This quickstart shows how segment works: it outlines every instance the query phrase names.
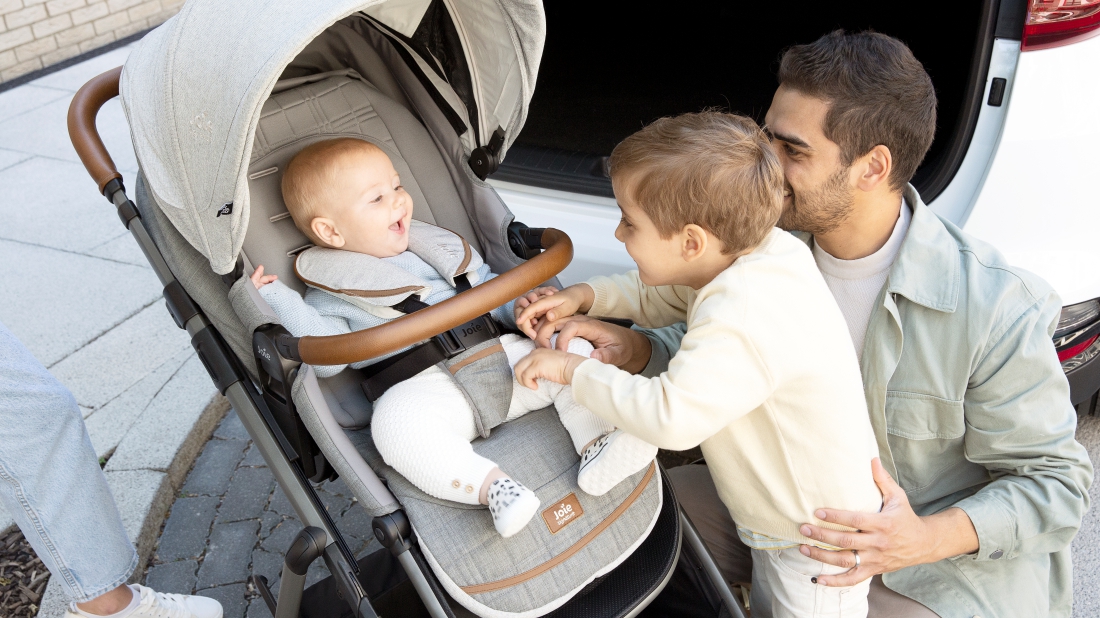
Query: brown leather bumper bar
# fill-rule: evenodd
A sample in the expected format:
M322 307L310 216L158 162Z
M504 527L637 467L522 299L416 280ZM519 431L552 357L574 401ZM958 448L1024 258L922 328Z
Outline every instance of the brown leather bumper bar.
M96 116L103 105L109 100L119 95L119 81L122 70L121 65L95 77L80 88L74 97L69 108L67 121L70 138L82 162L102 193L111 180L122 178L97 131Z
M522 264L487 282L435 305L375 327L343 335L324 337L302 337L298 342L298 353L302 362L318 365L331 365L351 363L378 357L419 342L456 327L475 317L486 313L506 303L557 275L570 263L573 253L572 243L566 233L548 227L542 234L541 243L545 251Z

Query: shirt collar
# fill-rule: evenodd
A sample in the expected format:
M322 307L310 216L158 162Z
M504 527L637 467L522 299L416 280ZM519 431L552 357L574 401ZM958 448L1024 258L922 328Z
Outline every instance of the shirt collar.
M958 255L958 246L940 219L925 205L913 185L907 185L903 195L906 203L912 210L912 219L906 236L891 269L887 280L888 292L900 294L911 301L934 310L951 313L956 310L959 295L961 267ZM813 249L813 236L805 232L794 232L796 236Z

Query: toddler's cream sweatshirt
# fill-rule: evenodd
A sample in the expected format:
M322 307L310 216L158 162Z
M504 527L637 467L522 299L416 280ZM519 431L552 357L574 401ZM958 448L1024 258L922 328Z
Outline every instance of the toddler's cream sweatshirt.
M646 286L636 272L588 280L596 295L589 316L627 318L648 329L686 321L687 331L666 372L652 379L634 375L593 359L582 363L575 372L572 383L576 400L609 422L663 449L683 450L700 444L719 494L738 526L786 542L822 545L799 534L802 522L843 529L817 520L813 512L820 507L877 513L882 499L871 473L871 459L879 455L866 407L861 376L847 326L806 245L786 232L774 228L761 244L697 291L687 286Z

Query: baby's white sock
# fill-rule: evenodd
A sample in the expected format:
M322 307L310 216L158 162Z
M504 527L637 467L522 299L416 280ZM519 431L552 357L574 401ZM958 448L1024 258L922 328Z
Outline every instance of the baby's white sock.
M577 482L580 488L590 495L602 495L628 477L647 466L656 457L657 447L619 429L612 432L598 439L582 453Z
M534 493L521 484L506 476L497 479L490 484L487 493L488 506L493 518L494 526L501 536L507 538L515 534L524 528L539 508L540 502Z

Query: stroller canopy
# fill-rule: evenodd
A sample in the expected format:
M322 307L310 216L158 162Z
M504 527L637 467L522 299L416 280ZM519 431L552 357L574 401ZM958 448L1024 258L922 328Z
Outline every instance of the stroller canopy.
M132 130L135 152L151 191L171 221L193 247L207 257L213 270L221 275L233 271L247 229L250 199L247 172L261 110L287 65L316 37L341 19L360 12L400 44L440 96L438 100L468 151L487 146L498 148L500 159L522 128L533 91L545 37L545 18L540 0L329 0L321 3L296 0L190 0L180 13L142 39L127 61L120 82L121 99Z

